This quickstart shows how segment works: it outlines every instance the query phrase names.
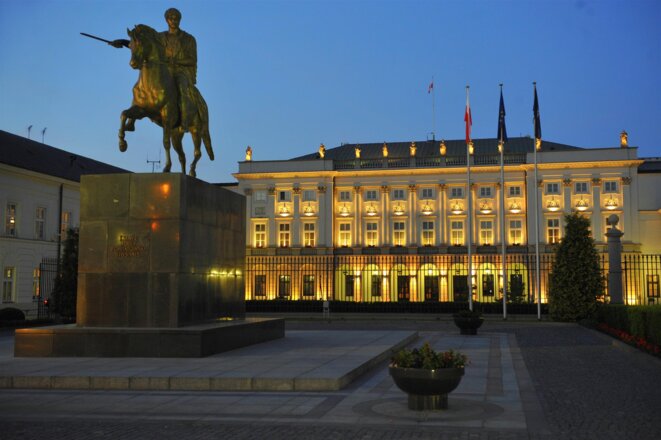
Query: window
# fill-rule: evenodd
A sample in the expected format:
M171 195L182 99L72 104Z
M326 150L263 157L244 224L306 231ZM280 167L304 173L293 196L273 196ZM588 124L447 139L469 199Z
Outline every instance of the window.
M421 198L424 199L433 199L434 197L434 192L433 188L423 188L421 192Z
M14 285L15 269L12 267L5 267L3 273L2 301L5 303L14 301Z
M315 245L315 224L313 223L304 223L304 233L303 242L305 247L314 247Z
M404 246L406 243L405 235L406 231L404 222L394 222L393 227L393 244L396 246Z
M351 298L353 298L354 294L355 275L348 274L346 275L345 276L345 293L346 297Z
M279 275L278 292L278 296L282 299L286 299L290 297L291 289L291 280L290 275Z
M463 188L461 187L452 187L450 193L450 198L454 198L452 199L459 198L463 198L464 196Z
M659 274L647 274L647 278L648 296L650 298L660 298L659 283Z
M304 190L303 193L303 201L316 201L316 191L314 190Z
M434 244L434 221L422 221L422 244L425 246L430 246Z
M404 189L394 189L393 192L393 200L405 200L405 193Z
M71 224L71 212L62 212L61 223L61 230L60 228L61 240L62 240L66 239L69 228L70 230Z
M366 242L367 246L376 246L378 243L378 223L374 222L367 222L366 225Z
M588 188L588 182L576 182L574 185L574 193L577 194L587 194L589 193Z
M267 193L263 190L257 190L259 191L254 191L253 196L253 200L256 202L266 202Z
M616 181L605 181L604 184L604 193L617 193L618 191L618 182Z
M35 213L35 239L40 240L44 240L45 230L45 224L46 208L41 207L37 207Z
M376 274L372 274L371 277L371 295L374 297L381 297L382 293L381 284L381 276L380 276Z
M16 236L16 214L17 208L16 204L12 203L8 203L6 208L5 225L5 234L9 236Z
M509 225L509 232L510 244L517 245L521 244L522 238L522 220L510 220Z
M484 198L488 198L492 197L492 188L490 187L480 187L480 197Z
M463 245L464 241L463 232L463 221L451 221L451 241L453 245L458 246Z
M254 246L257 248L262 248L266 246L266 224L255 224L254 235Z
M351 246L351 224L349 223L341 223L339 226L340 231L339 236L340 246L345 247Z
M480 221L480 244L485 245L489 245L493 244L493 221Z
M290 191L279 191L278 194L278 201L282 202L285 201L290 201L291 199L291 195Z
M279 226L279 247L283 247L283 248L291 246L290 245L290 224L288 223L280 223Z
M560 194L560 188L559 183L547 183L546 186L546 194Z
M365 199L369 201L374 201L378 200L378 194L376 190L367 190L365 193Z
M560 239L560 223L559 219L547 219L547 242L550 244L555 244L559 243Z
M266 295L266 275L264 274L258 274L254 276L254 293L256 297L265 297Z
M345 202L351 201L351 195L350 191L340 191L339 193L340 201L347 201Z
M509 187L509 196L512 197L517 197L521 196L521 187L519 186L513 186Z
M315 296L315 276L313 275L307 274L309 275L303 275L303 296L309 297L311 296Z
M33 279L32 298L35 302L39 300L40 294L40 269L36 267L33 271Z

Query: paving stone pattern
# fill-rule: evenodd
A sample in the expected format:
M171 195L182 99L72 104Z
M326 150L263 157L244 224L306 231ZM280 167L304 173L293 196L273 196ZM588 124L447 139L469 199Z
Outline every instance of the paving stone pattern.
M421 337L415 346L427 339L435 348L446 348L448 344L469 354L474 361L459 389L449 396L451 411L444 413L417 413L406 410L406 396L393 386L384 362L343 390L331 392L248 392L15 390L0 390L0 437L4 439L289 439L531 439L535 440L566 439L658 439L661 428L661 361L616 342L609 337L575 325L519 320L505 321L491 317L480 330L478 337L461 337L447 317L437 320L426 317L377 317L327 321L288 321L287 330L416 330ZM6 334L0 336L0 351L7 342Z

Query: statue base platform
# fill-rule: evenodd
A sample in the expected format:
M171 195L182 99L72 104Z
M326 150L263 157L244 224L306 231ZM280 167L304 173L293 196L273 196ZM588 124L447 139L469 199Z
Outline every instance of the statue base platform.
M80 327L75 324L15 330L14 357L116 357L183 358L202 357L284 337L285 331L285 320L280 318L247 318L172 328L98 327Z

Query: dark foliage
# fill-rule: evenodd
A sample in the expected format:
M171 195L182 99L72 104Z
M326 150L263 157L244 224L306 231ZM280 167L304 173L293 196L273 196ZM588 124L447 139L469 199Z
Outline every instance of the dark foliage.
M553 319L563 321L576 321L593 316L596 311L597 303L597 297L603 293L604 285L594 241L590 234L590 220L577 213L565 216L566 227L564 236L556 251L556 256L549 279L549 312Z
M78 262L78 255L79 233L77 229L69 229L67 233L67 238L64 244L64 249L60 269L60 273L56 279L52 295L52 303L53 311L66 319L75 319L76 315L77 282Z

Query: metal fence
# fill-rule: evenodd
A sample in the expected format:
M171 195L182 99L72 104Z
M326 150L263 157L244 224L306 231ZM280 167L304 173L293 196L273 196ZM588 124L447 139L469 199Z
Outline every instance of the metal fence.
M245 269L246 281L245 299L250 300L327 300L362 302L467 302L469 289L468 276L468 258L466 254L390 255L315 255L247 256ZM505 268L500 254L473 255L470 289L474 300L484 303L502 302L504 284L507 279L507 299L513 303L535 303L539 300L536 291L537 261L535 254L507 254ZM659 277L661 273L660 255L625 254L623 258L623 280L625 301L629 304L659 303ZM539 262L541 303L548 302L548 282L554 259L553 254L542 254ZM608 262L607 254L599 254L602 276L607 280ZM608 300L606 289L598 294L601 300Z
M38 309L37 308L38 318L45 318L49 316L49 306L44 302L50 298L53 291L57 274L58 258L43 258L40 264L39 275L39 295L37 299Z

